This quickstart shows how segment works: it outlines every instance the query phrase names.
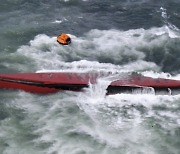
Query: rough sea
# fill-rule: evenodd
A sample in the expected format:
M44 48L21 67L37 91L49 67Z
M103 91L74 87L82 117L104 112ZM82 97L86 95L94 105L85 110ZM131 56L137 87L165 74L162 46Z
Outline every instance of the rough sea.
M180 0L0 0L0 73L37 72L59 72L64 71L79 72L88 72L86 71L119 73L124 72L138 72L146 76L167 78L180 79ZM59 92L54 94L44 95L38 95L16 90L0 90L0 154L180 154L180 95L156 95L153 93L141 93L106 95L106 91L107 83L101 81L94 85L89 87L82 92ZM59 45L56 41L56 37L63 32L69 34L72 39L72 43L68 46Z

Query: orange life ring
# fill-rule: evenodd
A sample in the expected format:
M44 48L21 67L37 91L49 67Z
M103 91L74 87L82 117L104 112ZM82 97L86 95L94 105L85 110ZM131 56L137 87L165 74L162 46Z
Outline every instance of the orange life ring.
M57 38L57 42L63 45L67 45L71 43L71 39L67 34L64 33L60 34Z

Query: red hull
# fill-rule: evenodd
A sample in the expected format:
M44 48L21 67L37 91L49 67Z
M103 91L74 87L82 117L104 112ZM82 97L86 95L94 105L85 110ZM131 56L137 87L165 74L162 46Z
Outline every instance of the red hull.
M66 90L79 91L86 87L88 87L89 83L94 84L96 83L98 78L111 76L109 74L93 73L69 73L65 72L67 73L28 73L6 74L0 74L0 88L11 89L16 89L23 90L29 92L42 94L53 93L62 90ZM147 87L151 87L157 90L180 89L180 81L178 80L165 79L159 78L155 79L150 77L146 77L135 73L130 74L124 73L119 76L119 79L117 79L111 82L107 89L107 93L111 94L114 93L118 93L123 91L127 91L138 88Z

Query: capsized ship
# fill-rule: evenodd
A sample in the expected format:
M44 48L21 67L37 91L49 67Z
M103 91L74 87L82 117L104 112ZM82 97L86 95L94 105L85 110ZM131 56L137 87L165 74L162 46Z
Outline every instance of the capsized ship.
M83 89L89 87L90 84L97 84L98 80L103 79L107 80L110 84L108 85L106 90L108 94L127 93L131 93L135 91L139 91L148 90L153 91L157 94L178 94L180 87L180 80L167 79L161 78L155 78L144 76L140 74L136 73L124 73L113 76L111 73L105 73L89 72L85 73L71 72L47 72L43 73L27 73L5 74L0 74L0 89L15 89L22 90L28 92L40 94L45 94L54 93L60 91L83 91Z

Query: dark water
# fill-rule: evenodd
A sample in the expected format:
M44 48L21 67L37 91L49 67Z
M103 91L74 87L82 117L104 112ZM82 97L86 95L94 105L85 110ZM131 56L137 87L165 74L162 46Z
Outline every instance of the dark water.
M21 72L52 71L107 71L119 73L126 71L136 71L148 76L180 79L180 8L180 0L174 0L86 0L1 0L0 7L0 73ZM98 84L87 89L81 93L65 92L44 96L31 94L20 91L4 90L0 90L0 153L6 154L110 154L180 154L180 95L172 96L159 96L152 93L144 94L139 93L129 94L120 94L109 96L105 96L105 90L108 83L100 80ZM63 32L68 33L72 39L72 44L69 46L60 46L56 41L56 36Z

